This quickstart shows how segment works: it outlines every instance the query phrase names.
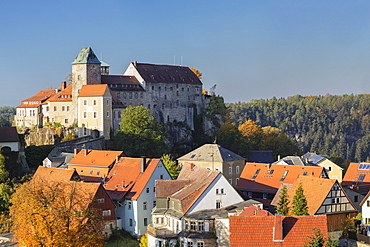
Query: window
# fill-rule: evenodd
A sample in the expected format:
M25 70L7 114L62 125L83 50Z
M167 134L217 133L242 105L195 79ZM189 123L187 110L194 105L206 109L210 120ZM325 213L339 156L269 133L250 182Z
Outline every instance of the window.
M358 181L361 182L363 181L366 175L367 174L362 174L358 177Z
M257 176L260 171L260 169L256 169L255 173L252 178L253 181Z
M66 120L63 122L68 123L68 119L64 119Z
M66 110L69 111L69 106L68 107L67 105Z
M111 210L104 210L103 212L103 216L110 216L111 214Z
M96 175L98 175L96 176L100 175L100 171L97 171Z
M83 105L87 105L87 100L83 100Z
M93 118L95 118L96 120L97 116L97 112L93 112Z
M57 111L57 107L55 105L54 107L54 111Z
M163 178L164 180L164 175L162 173L160 176L161 181Z
M221 200L216 200L216 209L218 209L222 207L222 203Z
M232 174L232 167L230 165L229 170L229 174Z
M154 199L153 204L153 208L156 207L156 201Z
M118 91L117 96L119 99L120 97L120 93Z
M143 202L143 210L147 210L147 202Z
M134 226L133 225L133 221L130 217L129 222L130 227Z
M239 170L239 166L236 166L236 172L238 175L240 171Z
M148 186L146 189L146 193L149 194L150 192L150 188Z
M106 115L109 119L109 111L108 112L107 110Z
M337 190L335 191L340 190L340 188L338 184L336 184L333 186L333 190Z
M358 202L359 200L359 199L358 195L355 195L354 198L354 202Z
M338 204L340 202L340 198L338 197L334 198L332 198L331 201L332 204Z
M247 194L249 198L252 198L252 192L248 192Z
M280 178L280 182L284 181L284 178L285 180L287 173L288 175L288 170L286 170L283 175L281 179Z
M204 242L197 242L197 247L204 247Z
M106 105L109 106L109 100L107 98L106 103Z
M222 187L220 191L222 195L223 193L224 195L224 189Z
M200 231L204 231L204 222L198 222L198 230Z
M49 106L47 106L46 109L46 111L49 111Z
M97 105L97 101L95 100L93 100L93 105Z
M129 93L129 98L132 99L132 92Z
M90 175L94 174L93 173L92 169L90 172Z
M187 246L190 247L194 247L193 244L193 242L188 241Z
M97 202L100 203L104 203L104 198L101 198L97 199Z
M190 222L190 230L196 230L196 223L194 222Z
M219 189L216 189L216 194L219 194Z
M125 100L127 96L126 93L123 93L123 97Z
M328 166L327 172L328 170L329 172L332 171L332 166Z
M239 181L239 178L236 178L236 185Z
M83 118L85 118L86 120L87 116L87 112L83 112Z
M62 111L65 111L65 106L62 106Z
M156 187L154 185L153 189L153 193L157 192L156 191Z
M267 199L268 198L268 194L267 193L263 193L263 199Z
M229 183L232 184L232 179L229 179Z
M370 201L368 199L367 203L367 207L370 207Z
M144 218L144 226L147 226L148 224L148 219L146 218Z
M132 209L132 202L130 200L127 205L129 211L130 210Z

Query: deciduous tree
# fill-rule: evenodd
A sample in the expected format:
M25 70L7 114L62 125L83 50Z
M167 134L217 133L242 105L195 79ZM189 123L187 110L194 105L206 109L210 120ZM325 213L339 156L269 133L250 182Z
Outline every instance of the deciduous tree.
M162 156L161 159L166 168L170 174L173 180L177 179L178 176L180 171L180 167L178 166L176 161L172 160L172 158L170 154L166 154Z
M259 150L261 142L263 136L263 132L261 126L257 124L253 121L251 120L247 120L245 123L241 124L238 128L242 135L246 137L248 142L250 145L250 149L253 150Z
M14 232L16 241L22 246L64 246L68 247L91 246L103 246L104 239L102 233L102 212L93 207L93 196L91 191L85 191L78 186L79 182L54 182L44 181L40 179L33 179L17 188L12 197L10 212L13 222Z

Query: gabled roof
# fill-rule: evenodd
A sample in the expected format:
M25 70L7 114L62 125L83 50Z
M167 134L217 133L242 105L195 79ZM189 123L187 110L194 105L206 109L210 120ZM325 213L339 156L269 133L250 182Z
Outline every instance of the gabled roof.
M42 90L33 96L24 100L23 100L21 105L17 106L17 108L32 108L37 107L45 101L51 96L57 93L56 90Z
M343 183L348 184L348 183L352 183L356 185L357 183L361 184L362 183L370 183L370 163L364 163L351 163L350 164L347 170L343 179Z
M163 192L164 190L162 186L168 188L169 183L173 187L180 188L175 191L171 188L166 192L169 192L166 197L175 199L180 201L182 206L182 212L185 214L214 180L219 176L221 176L221 173L217 171L213 171L200 167L196 166L192 164L185 163L177 179L171 183L161 180L156 180L156 186L161 192L163 197L165 196Z
M303 159L302 157L298 156L287 156L273 163L276 164L294 165L299 166L312 166L316 164L314 164L309 162Z
M252 205L251 206L244 208L244 210L238 215L241 216L274 216L269 211L262 209L258 206Z
M69 161L68 165L88 166L91 167L100 167L107 168L113 164L116 160L117 157L125 156L124 155L123 151L118 151L98 150L94 150L82 149L76 154L74 158Z
M326 215L317 215L312 216L282 216L282 221L280 227L282 227L282 241L274 240L274 229L276 229L276 217L280 216L230 216L230 246L236 247L253 246L277 246L292 247L301 246L308 240L308 236L314 236L313 228L319 228L325 239L328 235L327 219Z
M79 97L91 97L104 96L104 95L108 89L108 85L106 84L96 84L92 85L83 85L78 96Z
M91 47L84 47L86 48L82 48L79 53L75 59L72 63L73 64L101 64L101 63L92 50Z
M199 79L189 68L184 66L165 65L151 64L143 63L139 63L133 62L134 65L141 76L146 82L153 83L180 83L189 84L202 85L202 83Z
M323 160L327 158L326 157L315 154L317 153L312 153L308 152L302 156L304 159L308 159L308 161L314 164L317 164Z
M34 178L38 178L43 180L52 181L69 181L73 180L76 181L80 181L79 176L75 170L73 169L52 168L48 167L39 166L36 171L33 177Z
M254 190L257 190L269 192L276 192L282 183L292 183L296 180L299 175L304 175L308 177L316 177L318 178L323 176L327 179L327 176L323 167L315 166L294 166L290 165L270 164L251 163L247 163L243 170L238 183L236 186L238 190L250 188Z
M17 132L16 127L0 127L0 142L19 142L19 137Z
M72 101L72 84L71 84L68 86L63 90L51 96L47 101L48 102L61 102Z
M224 162L240 160L244 160L246 159L236 154L231 151L224 148L217 144L204 144L204 145L186 154L179 158L177 159L180 161L187 161L191 162L196 161L220 162Z
M141 164L142 158L121 157L118 162L115 163L113 167L110 171L107 177L105 184L105 188L112 199L117 200L122 200L124 196L127 199L136 200L141 194L160 161L160 159L145 159L145 169L143 173L141 173Z

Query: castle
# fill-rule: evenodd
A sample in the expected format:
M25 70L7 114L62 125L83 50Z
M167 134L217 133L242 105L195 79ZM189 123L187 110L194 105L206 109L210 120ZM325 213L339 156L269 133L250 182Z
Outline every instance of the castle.
M202 94L202 83L189 67L170 65L161 65L131 62L128 66L123 75L109 75L109 65L99 60L90 47L82 48L72 64L71 81L69 85L64 81L59 89L53 90L43 90L22 102L16 109L15 123L17 127L23 128L36 127L42 127L49 123L59 123L65 127L78 126L78 137L90 135L94 137L104 136L105 140L110 138L111 129L118 130L121 119L121 112L128 106L145 106L153 111L158 121L165 124L173 122L182 122L194 130L193 121L195 114L203 112L208 101L206 96Z

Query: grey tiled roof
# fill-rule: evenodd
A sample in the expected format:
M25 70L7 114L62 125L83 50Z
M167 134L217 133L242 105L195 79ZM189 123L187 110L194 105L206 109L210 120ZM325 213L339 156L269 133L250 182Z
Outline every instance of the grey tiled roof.
M246 159L236 154L231 151L224 148L217 144L204 144L204 145L190 152L179 158L177 159L180 160L189 161L189 162L193 161L224 162L240 160L244 160Z

